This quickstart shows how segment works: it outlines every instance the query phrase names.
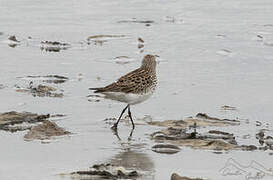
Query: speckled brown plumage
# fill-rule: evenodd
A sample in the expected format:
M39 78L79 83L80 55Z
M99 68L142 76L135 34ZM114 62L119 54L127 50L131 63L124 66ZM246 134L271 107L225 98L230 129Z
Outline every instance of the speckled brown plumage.
M141 67L125 75L120 78L115 82L105 87L101 88L93 88L91 89L96 90L95 93L114 92L132 93L137 94L144 94L150 91L154 91L155 88L157 84L156 71L156 66L155 57L152 55L146 55L143 59Z

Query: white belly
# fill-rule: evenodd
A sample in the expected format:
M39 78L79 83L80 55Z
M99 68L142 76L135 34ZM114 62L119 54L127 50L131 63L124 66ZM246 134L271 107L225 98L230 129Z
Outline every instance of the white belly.
M126 103L132 105L140 103L148 99L153 93L153 91L150 91L150 92L143 94L138 94L128 93L128 94L120 92L106 92L102 93L105 94L105 98L114 100Z

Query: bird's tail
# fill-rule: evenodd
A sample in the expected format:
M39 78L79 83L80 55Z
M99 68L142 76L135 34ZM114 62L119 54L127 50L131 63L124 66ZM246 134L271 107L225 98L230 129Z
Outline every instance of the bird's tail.
M94 90L94 93L97 93L101 92L103 88L89 88L89 90Z

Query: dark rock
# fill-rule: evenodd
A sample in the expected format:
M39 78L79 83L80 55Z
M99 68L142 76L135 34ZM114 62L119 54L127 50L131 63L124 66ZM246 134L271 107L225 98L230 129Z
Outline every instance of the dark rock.
M237 108L232 106L224 105L222 107L221 105L221 110L237 110Z
M63 43L55 41L41 41L41 45L40 49L43 50L44 50L48 52L60 52L62 50L66 50L72 46L68 43Z
M138 40L139 43L144 43L144 40L143 39L139 37Z
M263 130L260 130L256 135L257 140L258 139L260 139L264 138L265 135Z
M269 147L269 149L272 145L273 147L273 137L271 136L265 136L265 129L261 129L256 135L256 139L258 139L260 144L261 145L263 146L264 145Z
M43 51L50 52L60 52L61 50L65 50L68 48L54 47L43 47L39 48Z
M242 150L249 151L253 151L259 149L254 145L242 145L240 146Z
M269 147L268 146L265 146L257 148L260 150L264 150L265 151L269 149Z
M21 41L18 41L15 35L11 35L13 36L9 36L9 38L8 38L10 41L19 42Z
M156 144L158 145L154 145L152 148L152 151L159 153L168 154L174 154L180 151L180 148L178 146L170 144Z
M256 126L261 126L263 124L259 121L256 121Z
M131 177L136 177L140 175L136 172L138 171L132 171L128 173L128 176Z
M50 83L58 84L66 82L69 78L64 76L56 75L46 75L44 76L26 76L26 78L30 78L34 80L37 79L37 80L41 79L43 82ZM23 78L25 78L24 76Z
M118 21L118 23L142 23L147 25L147 24L151 25L149 24L154 23L156 22L152 20L139 20L133 19L131 20L126 20Z
M142 44L138 44L138 48L140 49L144 47L144 45Z
M68 46L71 44L67 43L63 43L55 41L41 41L41 44L44 44L58 46Z
M11 43L7 45L10 46L8 47L14 48L20 44Z
M241 121L237 120L223 119L221 119L209 116L207 114L203 113L199 113L195 116L198 118L200 118L210 120L223 121L234 122L238 123Z
M256 139L258 139L260 144L260 145L264 145L264 137L265 135L263 130L260 130L256 135Z
M92 35L94 36L90 36L86 39L89 40L87 41L100 39L111 38L118 38L127 37L124 35Z
M72 172L71 175L76 175L74 174L83 175L87 175L91 176L90 178L92 179L92 175L93 177L97 177L97 179L101 178L112 179L129 179L136 178L140 176L137 171L129 171L122 167L115 166L111 164L97 164L99 165L94 165L91 170L86 171L82 171Z
M208 131L208 133L213 134L217 134L229 136L233 136L233 134L226 132L215 130L212 130Z

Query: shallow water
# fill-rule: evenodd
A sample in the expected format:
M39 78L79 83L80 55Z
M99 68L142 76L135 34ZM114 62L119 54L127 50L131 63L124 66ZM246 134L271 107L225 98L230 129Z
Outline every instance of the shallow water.
M147 136L160 128L143 125L137 125L131 141L126 140L131 128L122 123L119 129L121 140L114 136L104 119L118 116L124 105L120 103L102 99L98 102L89 102L87 96L91 93L88 88L106 85L125 73L139 66L140 61L144 54L151 53L159 55L158 74L159 86L154 96L147 101L132 108L133 118L142 118L148 114L155 120L179 119L204 112L212 116L224 118L238 118L242 120L241 127L216 128L236 134L237 141L257 145L255 135L259 129L266 127L272 131L273 83L273 45L273 16L272 12L273 4L272 0L226 1L211 0L207 1L196 0L170 1L159 0L149 1L76 1L0 0L0 7L0 44L0 84L5 85L0 91L0 112L13 111L27 111L45 114L66 114L66 118L56 120L58 125L72 132L68 137L57 138L47 143L37 141L25 142L22 137L26 132L11 133L0 131L1 152L0 157L0 179L70 179L69 175L62 177L58 174L87 169L94 164L114 161L119 159L123 162L135 162L137 169L144 171L146 175L143 179L169 180L172 172L176 172L184 176L214 179L243 179L245 175L223 176L220 171L230 157L243 165L247 165L253 160L268 168L273 168L272 158L267 150L250 152L234 151L218 154L208 151L183 148L181 152L171 155L158 154L150 150L154 143ZM40 98L15 91L14 84L28 84L29 81L17 77L32 75L47 75L54 74L70 77L68 81L54 86L64 90L64 98ZM45 40L71 43L71 48L57 52L40 51L40 42ZM92 35L102 35L126 35L122 38L110 38L101 45L87 44L87 38ZM21 43L13 48L8 46L9 35L15 35ZM114 59L119 56L127 56L131 59L127 64L116 63ZM222 105L236 106L237 111L220 111ZM133 20L154 20L148 27L145 23L121 22ZM138 48L138 36L145 41L143 54ZM262 127L256 127L256 121L262 122ZM251 135L249 139L241 138L247 134ZM262 41L257 35L263 36ZM78 80L81 73L82 79ZM249 119L249 124L244 122ZM268 176L262 179L272 178Z

